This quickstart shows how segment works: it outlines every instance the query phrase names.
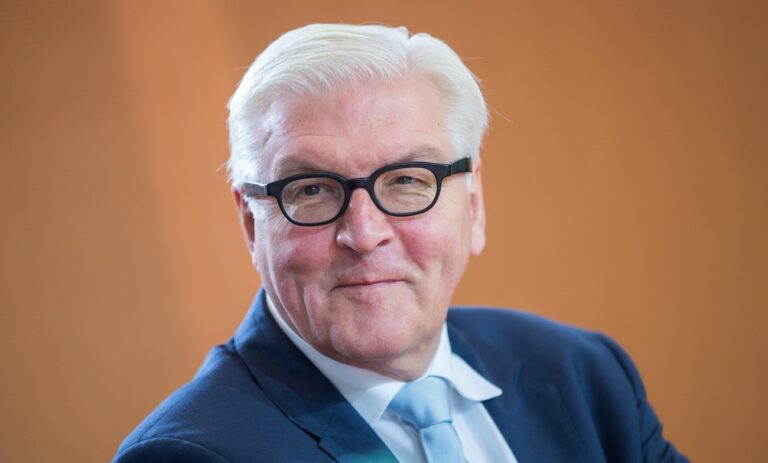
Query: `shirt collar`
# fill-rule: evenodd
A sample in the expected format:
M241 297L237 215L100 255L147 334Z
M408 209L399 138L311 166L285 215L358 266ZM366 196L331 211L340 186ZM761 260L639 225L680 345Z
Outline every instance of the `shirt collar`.
M331 382L364 419L371 426L380 419L390 402L405 383L372 371L339 362L319 352L296 333L285 321L275 308L268 294L266 298L268 309L280 328L293 343ZM502 390L484 378L458 356L452 353L447 329L444 323L438 348L424 376L437 376L446 379L456 392L467 400L480 402L502 395Z

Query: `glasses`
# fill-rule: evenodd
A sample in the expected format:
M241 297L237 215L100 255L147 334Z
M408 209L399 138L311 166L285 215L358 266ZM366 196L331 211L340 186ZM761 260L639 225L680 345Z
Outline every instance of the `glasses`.
M275 197L284 216L292 223L302 226L319 226L333 222L346 212L353 189L361 188L365 189L378 209L389 215L399 217L412 216L426 212L433 207L439 196L443 179L454 174L471 172L470 158L464 158L450 164L442 164L426 162L410 162L393 164L378 169L367 178L347 179L337 174L324 172L293 175L277 181L266 184L252 183L242 183L241 192L244 196L252 198L271 196Z

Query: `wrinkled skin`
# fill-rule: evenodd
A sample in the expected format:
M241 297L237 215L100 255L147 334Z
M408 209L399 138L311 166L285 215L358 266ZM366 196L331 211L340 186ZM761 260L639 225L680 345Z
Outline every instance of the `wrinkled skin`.
M285 320L300 336L320 352L339 361L405 380L417 378L424 372L437 347L450 299L466 268L470 256L481 253L485 240L485 222L479 161L474 160L472 173L447 177L435 208L421 215L398 218L381 213L363 189L354 190L347 212L334 223L317 227L300 227L284 219L273 197L258 199L250 211L237 190L234 194L248 246L267 293ZM331 171L349 178L367 177L378 168L393 163L414 160L449 163L470 153L455 153L443 127L441 102L433 83L423 78L409 77L394 82L363 85L297 101L281 101L273 106L262 124L265 147L261 161L260 181L274 181L290 175L310 171ZM471 188L465 180L466 175L474 175Z

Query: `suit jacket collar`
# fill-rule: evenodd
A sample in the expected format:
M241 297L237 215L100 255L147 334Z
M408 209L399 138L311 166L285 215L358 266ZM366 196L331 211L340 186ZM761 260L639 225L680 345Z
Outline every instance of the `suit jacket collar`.
M518 380L522 366L519 359L512 358L505 368L499 369L497 361L493 363L487 361L477 350L476 345L462 329L462 325L458 323L453 323L449 316L447 325L453 352L460 357L480 374L494 384L502 388L502 394L492 399L485 401L484 405L512 450L517 455L511 438L513 425L510 412L516 407L514 395L511 390Z
M345 462L398 462L375 432L327 379L290 341L280 329L266 307L265 293L262 289L257 296L248 314L236 332L234 338L235 347L257 382L272 401L291 421L317 439L319 447L338 461Z
M496 339L500 346L484 343L482 328L476 326L467 330L471 317L453 321L450 310L447 323L453 351L483 376L503 389L502 394L483 403L510 447L518 461L567 461L572 462L589 461L584 455L584 449L562 399L561 392L554 383L528 378L524 371L541 368L528 360L527 348L521 348L513 333L509 339Z

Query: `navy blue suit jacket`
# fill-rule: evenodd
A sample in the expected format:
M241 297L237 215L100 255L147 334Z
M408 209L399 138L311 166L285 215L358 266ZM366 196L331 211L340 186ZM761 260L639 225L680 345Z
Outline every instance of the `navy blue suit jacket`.
M128 436L119 449L114 461L121 463L144 462L391 462L397 461L378 436L347 401L282 332L268 312L262 290L232 340L212 350L194 379L169 397ZM663 462L686 461L661 435L661 426L648 402L639 376L630 359L617 344L601 334L588 332L517 311L470 308L451 308L447 322L452 349L483 376L504 390L502 395L483 403L520 462Z

